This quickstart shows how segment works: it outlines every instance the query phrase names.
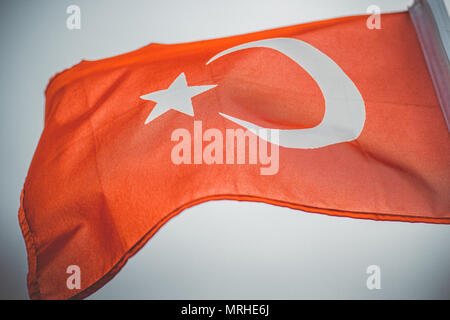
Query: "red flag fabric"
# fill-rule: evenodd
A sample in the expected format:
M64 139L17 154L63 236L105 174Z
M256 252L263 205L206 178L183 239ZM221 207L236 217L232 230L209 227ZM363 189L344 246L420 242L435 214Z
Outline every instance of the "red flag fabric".
M97 61L84 61L54 76L46 89L45 126L23 187L19 218L27 248L29 265L28 286L31 299L56 299L83 298L94 292L112 278L124 265L167 221L188 207L210 200L221 199L256 201L329 215L378 220L450 224L450 151L449 136L415 31L408 13L382 14L382 29L367 29L365 16L346 17L219 39L180 44L151 44L133 52ZM77 266L81 272L81 281L70 286L68 281L70 266ZM249 147L257 140L256 149ZM244 140L235 136L244 133Z

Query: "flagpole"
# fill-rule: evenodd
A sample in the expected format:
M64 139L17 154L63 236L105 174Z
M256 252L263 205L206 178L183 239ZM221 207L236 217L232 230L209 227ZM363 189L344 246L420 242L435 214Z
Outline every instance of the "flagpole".
M429 70L440 104L447 126L450 132L450 65L449 61L450 51L450 21L448 13L443 0L415 0L409 11L411 17Z

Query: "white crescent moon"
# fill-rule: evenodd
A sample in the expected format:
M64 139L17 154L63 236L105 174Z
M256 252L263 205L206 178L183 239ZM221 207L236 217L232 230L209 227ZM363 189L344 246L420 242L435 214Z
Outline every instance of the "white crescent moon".
M364 126L365 120L365 106L362 96L353 82L333 60L317 49L303 41L291 38L273 38L269 39L251 42L236 46L221 52L213 57L206 63L207 65L220 57L239 50L258 47L273 49L284 54L306 70L317 83L321 90L325 101L325 112L322 120L316 127L304 129L279 129L279 140L265 137L257 133L262 129L267 129L246 121L220 113L224 117L252 131L263 139L287 148L307 149L318 148L343 142L351 141L358 138Z

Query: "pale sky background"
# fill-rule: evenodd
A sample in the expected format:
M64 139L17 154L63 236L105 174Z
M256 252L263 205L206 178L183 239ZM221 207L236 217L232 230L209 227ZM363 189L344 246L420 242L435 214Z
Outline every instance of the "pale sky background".
M264 204L227 201L213 201L188 209L167 223L125 267L117 276L90 298L185 299L278 299L326 298L337 299L450 298L450 226L442 225L368 221L306 213ZM91 0L87 1L43 0L35 1L11 0L0 2L0 82L1 122L0 148L1 152L0 209L0 299L26 299L26 252L17 217L20 192L43 126L44 90L51 76L85 59L90 60L108 57L134 50L151 42L174 43L221 37L347 15L364 14L369 5L378 5L383 12L406 10L411 0L317 0L313 1L291 0L236 0L144 1L140 0L120 1ZM70 31L66 27L66 7L72 4L80 5L82 16L82 29ZM373 264L381 266L381 290L366 289L366 267Z

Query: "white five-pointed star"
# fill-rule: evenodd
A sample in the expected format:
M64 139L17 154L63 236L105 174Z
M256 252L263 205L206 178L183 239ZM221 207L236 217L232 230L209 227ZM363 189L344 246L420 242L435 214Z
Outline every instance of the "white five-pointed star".
M150 100L157 103L146 120L145 125L159 116L172 109L179 111L194 117L194 113L191 98L217 86L215 85L188 86L186 81L185 74L181 73L172 83L168 89L156 91L142 96L139 98L146 100Z

